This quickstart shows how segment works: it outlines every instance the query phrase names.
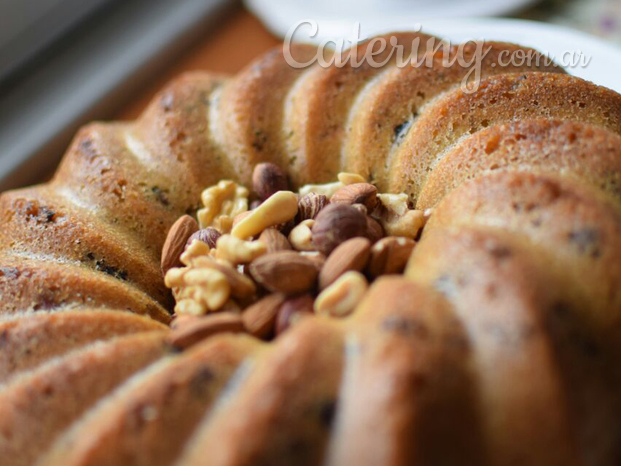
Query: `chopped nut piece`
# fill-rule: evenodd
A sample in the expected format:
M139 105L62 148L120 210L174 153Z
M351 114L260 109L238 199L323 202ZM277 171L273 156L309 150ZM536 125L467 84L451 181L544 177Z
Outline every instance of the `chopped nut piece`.
M179 295L182 297L193 297L206 305L208 310L217 310L228 300L231 292L230 285L225 275L217 270L200 267L198 268L190 268L184 276L184 283L186 288L180 291Z
M384 207L398 215L404 215L409 209L408 201L409 201L408 195L404 193L398 194L383 193L379 193L377 196Z
M292 219L296 216L298 208L298 201L297 197L293 192L287 191L279 191L270 197L236 225L231 232L232 236L242 239L252 237L260 233L267 228L273 226L286 222Z
M246 241L227 234L220 237L217 242L216 253L217 258L226 260L234 265L248 263L267 252L267 247L264 242L254 241Z
M284 171L274 164L270 163L261 163L255 166L252 177L253 189L260 199L264 200L268 198L278 191L284 191L289 190L289 183L286 175Z
M310 219L315 219L317 215L329 202L328 198L324 195L311 192L300 199L298 205L298 213L297 218L298 222Z
M337 247L327 259L319 274L319 287L321 291L334 282L345 273L349 271L362 271L366 265L369 258L371 245L370 241L366 238L358 237L346 241Z
M249 333L259 338L264 338L268 337L273 333L279 309L285 300L285 295L280 293L272 293L258 301L249 307L243 312L242 317L245 326Z
M380 221L387 235L394 236L398 236L412 238L416 238L419 232L424 226L426 220L422 210L408 210L404 215L398 215L390 212L385 215L383 215Z
M307 291L314 287L318 272L312 261L293 251L281 251L262 256L252 262L249 267L249 271L252 277L260 284L268 290L274 292L281 292L289 295Z
M408 198L407 194L377 194L383 207L379 215L379 220L386 234L392 236L399 236L411 238L416 238L419 232L425 224L426 218L422 210L410 210L408 204Z
M268 253L276 252L283 250L291 250L291 245L288 240L281 232L274 228L268 228L262 232L258 239L260 241L266 244Z
M365 178L358 174L346 172L340 172L337 176L338 180L345 185L348 185L358 183L364 183L368 181Z
M344 317L352 313L358 304L362 299L368 288L368 284L365 278L360 272L351 271L344 274L332 284L320 293L315 301L314 308L317 314L333 316L334 317Z
M327 256L340 244L348 239L359 236L365 236L367 225L366 216L355 208L351 206L342 204L330 204L320 212L315 221L312 231L312 238L315 248Z
M389 236L382 239L375 243L371 249L371 256L367 268L367 272L373 277L377 277L381 275L401 273L404 269L415 246L415 241L409 238Z
M310 219L309 220L305 220L292 229L289 235L289 241L293 248L299 251L312 251L316 249L312 240L312 228L315 222L314 220Z
M207 311L206 307L200 304L196 301L192 299L178 299L175 307L175 311L178 315L199 316L205 314Z
M185 214L175 222L170 229L163 247L161 258L161 266L162 274L165 275L170 269L181 265L180 257L184 250L187 240L199 229L196 220Z
M256 287L253 281L245 275L237 270L227 261L210 257L201 257L196 259L193 263L194 266L208 269L210 268L222 273L226 277L231 289L231 295L236 298L245 298L254 295L256 291Z
M209 255L211 250L209 246L205 243L198 240L194 240L186 249L181 256L181 262L186 266L190 266L193 260L199 257Z
M300 188L298 192L300 196L305 196L311 193L314 193L320 195L324 195L328 199L338 190L345 186L342 182L337 182L322 184L308 184Z
M222 180L216 185L210 187L203 191L201 196L204 208L199 210L197 214L201 228L214 227L223 233L228 233L231 229L234 217L240 213L248 210L248 190L229 180Z
M229 298L231 290L230 286L225 275L216 270L193 265L189 267L170 269L165 277L165 285L173 289L173 293L177 301L175 308L177 314L185 314L200 315L220 308Z

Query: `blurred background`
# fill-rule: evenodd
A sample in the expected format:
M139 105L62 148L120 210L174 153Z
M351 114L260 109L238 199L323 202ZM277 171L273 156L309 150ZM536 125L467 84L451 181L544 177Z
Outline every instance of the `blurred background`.
M489 34L524 43L545 44L551 49L572 42L599 57L583 77L614 88L620 84L621 64L621 0L314 0L248 0L244 3L230 0L0 0L0 191L40 181L50 176L79 125L94 119L134 119L156 91L167 81L184 70L203 69L233 74L255 57L277 44L295 21L302 19L316 19L324 26L323 33L338 34L349 29L351 22L360 21L368 32L396 25L430 24L431 32L459 40L474 34ZM529 20L537 23L518 22L514 20Z

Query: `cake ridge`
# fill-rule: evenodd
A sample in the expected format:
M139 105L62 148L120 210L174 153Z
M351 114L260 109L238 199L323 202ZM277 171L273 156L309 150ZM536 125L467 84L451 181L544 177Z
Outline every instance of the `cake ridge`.
M181 215L196 212L202 189L225 178L248 185L253 165L270 160L291 175L294 185L330 180L342 169L370 176L384 192L405 192L422 207L435 209L403 276L377 279L354 315L337 322L317 316L306 319L269 344L258 343L246 336L219 335L179 355L170 344L171 331L158 329L140 352L144 362L117 360L120 350L102 354L102 365L136 363L125 375L152 383L150 392L116 385L127 405L117 407L110 424L103 425L114 396L108 391L79 413L73 413L72 397L82 390L67 391L66 404L49 409L50 422L63 424L53 433L80 441L79 423L125 432L119 423L136 403L159 400L153 364L163 364L172 371L204 350L197 363L231 357L231 371L222 376L220 390L186 435L169 442L178 465L319 464L557 464L614 465L621 454L621 416L618 327L621 298L615 287L621 230L619 195L621 152L621 96L550 66L489 72L472 95L457 86L462 70L447 78L442 67L428 70L313 68L286 72L283 54L276 49L232 78L199 72L184 75L162 90L134 123L93 124L78 133L51 185L2 194L3 215L16 221L0 223L0 294L4 315L40 308L64 313L132 311L167 323L170 297L161 279L157 257L171 224ZM34 256L50 248L68 259L79 250L78 238L39 224L30 237L58 241L45 247L33 241L22 248L28 258L11 257L17 238L29 238L30 226L52 214L6 208L6 201L29 192L42 199L62 198L68 215L88 228L110 228L100 250L107 253L105 267L93 259L62 265ZM138 324L137 331L49 354L39 365L12 373L9 383L15 388L26 374L51 372L43 382L54 385L53 363L82 358L85 381L110 380L85 363L98 350L145 339ZM54 435L44 435L30 452L18 442L8 450L7 431L26 441L33 432L29 424L0 418L0 463L30 464L48 449L49 461L66 458L62 443L52 445ZM0 408L24 417L37 410L24 395L9 400L0 388ZM125 447L120 440L103 453L119 460ZM97 464L98 457L85 452L74 464ZM402 122L403 112L414 122L398 136L395 126ZM493 43L495 51L526 49L512 44ZM140 464L140 451L129 450L127 464ZM399 137L389 166L382 175L387 152ZM128 133L149 159L133 153ZM26 324L36 312L16 317L15 325ZM412 81L397 89L400 77L412 73ZM157 417L149 421L161 430L165 421ZM0 348L7 341L0 319ZM271 90L267 82L273 77L279 80ZM135 441L148 448L148 439Z

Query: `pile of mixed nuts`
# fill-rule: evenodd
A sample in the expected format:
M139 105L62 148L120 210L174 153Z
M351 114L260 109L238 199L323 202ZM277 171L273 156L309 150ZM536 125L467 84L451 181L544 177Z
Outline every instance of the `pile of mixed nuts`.
M263 163L256 166L253 175L253 193L232 181L224 180L206 189L201 196L204 207L197 212L198 223L192 216L184 215L171 227L162 252L162 268L166 286L172 289L176 301L174 327L178 328L177 345L187 346L217 331L245 331L265 340L277 335L304 316L313 313L335 317L345 317L352 313L365 294L371 281L381 275L401 273L430 212L410 209L407 194L383 194L359 175L340 172L337 182L319 185L306 185L296 193L291 191L286 174L274 164Z

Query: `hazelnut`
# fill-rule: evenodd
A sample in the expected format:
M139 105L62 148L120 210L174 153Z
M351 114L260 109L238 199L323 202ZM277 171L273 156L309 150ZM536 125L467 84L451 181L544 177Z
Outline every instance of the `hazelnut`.
M218 230L214 228L209 227L200 230L191 235L186 244L186 250L194 240L202 241L202 242L207 244L211 248L216 248L216 243L221 234Z
M351 238L359 236L365 236L367 228L367 223L366 216L357 209L349 205L343 204L330 204L321 211L317 216L312 231L312 240L317 250L321 252L327 256L341 243Z
M284 171L274 164L270 163L261 163L255 166L252 177L253 189L261 200L265 200L278 191L284 191L289 190L289 183L286 175Z

